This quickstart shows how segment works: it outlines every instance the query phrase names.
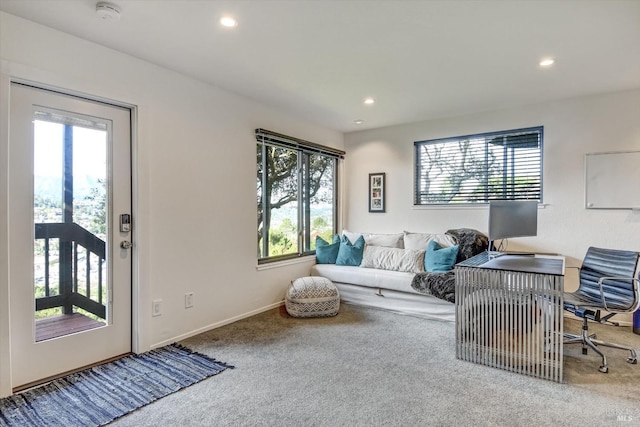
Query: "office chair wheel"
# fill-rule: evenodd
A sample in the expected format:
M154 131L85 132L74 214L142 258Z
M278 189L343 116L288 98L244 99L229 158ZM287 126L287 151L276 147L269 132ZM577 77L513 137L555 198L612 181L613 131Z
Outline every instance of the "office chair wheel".
M588 349L586 348L582 348L582 353L583 355L587 355L588 353Z
M635 357L628 357L627 359L627 363L633 364L637 364L637 358Z
M608 366L607 366L604 365L599 367L599 371L603 373L608 373Z

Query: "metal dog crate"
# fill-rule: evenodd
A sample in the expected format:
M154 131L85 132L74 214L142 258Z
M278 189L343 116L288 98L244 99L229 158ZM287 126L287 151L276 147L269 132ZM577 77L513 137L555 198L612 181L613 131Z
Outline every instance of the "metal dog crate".
M563 274L548 274L538 271L521 271L493 269L488 267L490 263L475 265L473 261L466 266L464 262L456 266L456 355L459 359L558 382L563 382Z

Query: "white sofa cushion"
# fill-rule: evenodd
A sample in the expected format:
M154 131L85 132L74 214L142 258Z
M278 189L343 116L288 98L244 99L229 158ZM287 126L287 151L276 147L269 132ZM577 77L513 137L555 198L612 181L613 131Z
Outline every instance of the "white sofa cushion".
M428 243L433 240L437 242L442 247L450 247L456 245L457 243L454 237L443 233L418 233L405 231L403 237L405 249L420 250L426 250Z
M364 249L363 258L360 267L404 272L417 273L424 272L424 262L425 250L412 250L388 247L378 246L366 245Z
M362 235L364 238L367 245L388 247L397 248L403 248L404 246L403 241L404 233L388 234L362 233L354 232L344 229L342 235L347 237L352 244ZM424 249L426 248L426 244Z
M321 276L329 279L335 283L343 283L368 287L373 288L379 288L415 294L424 295L412 288L411 284L415 273L402 272L347 266L338 266L331 264L316 264L311 267L311 275Z

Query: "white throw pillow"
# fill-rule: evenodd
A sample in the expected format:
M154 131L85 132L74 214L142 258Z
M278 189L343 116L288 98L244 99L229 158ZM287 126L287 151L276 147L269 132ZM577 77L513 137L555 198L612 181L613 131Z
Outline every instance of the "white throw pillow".
M429 242L433 240L437 242L442 247L450 247L456 245L457 243L454 237L443 233L415 233L404 231L404 245L405 249L420 250L425 250Z
M403 233L389 234L360 233L353 232L345 229L342 234L347 237L352 244L362 235L364 238L367 245L380 246L396 248L404 248L403 239Z
M342 232L342 235L347 237L351 243L351 244L355 244L355 243L360 236L364 236L364 233L360 233L352 232L348 230L344 229Z
M425 250L412 250L379 246L366 245L364 249L362 262L360 267L381 269L393 271L398 271L414 273L424 272L424 260Z
M395 234L364 234L365 242L369 245L374 246L378 246L394 248L404 248L403 241L403 233L399 233Z

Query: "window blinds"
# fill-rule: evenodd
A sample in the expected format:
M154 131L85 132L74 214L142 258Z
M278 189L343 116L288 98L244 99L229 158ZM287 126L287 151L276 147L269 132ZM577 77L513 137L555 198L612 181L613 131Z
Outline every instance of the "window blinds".
M344 151L296 138L259 128L254 131L258 142L290 148L313 153L319 153L337 158L344 158L345 153Z
M542 160L543 126L533 128L521 129L415 142L416 163L415 198L415 205L463 203L485 203L491 200L542 200Z

